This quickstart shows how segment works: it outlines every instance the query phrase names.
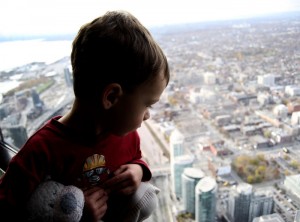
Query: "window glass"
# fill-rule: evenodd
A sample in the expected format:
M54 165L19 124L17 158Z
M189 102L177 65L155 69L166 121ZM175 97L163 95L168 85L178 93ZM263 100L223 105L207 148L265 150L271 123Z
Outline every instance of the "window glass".
M53 116L62 115L70 110L74 98L72 87L72 68L70 64L70 57L72 41L81 26L109 10L127 10L133 14L148 28L167 56L170 65L171 79L159 102L151 108L151 119L145 122L139 130L143 155L153 171L153 183L162 189L160 200L161 207L151 217L151 221L171 221L172 214L180 221L188 221L188 218L204 218L205 214L197 210L186 210L184 203L190 202L208 207L202 212L216 212L208 208L213 204L217 206L216 218L220 215L233 216L231 206L229 189L243 182L251 184L262 183L272 185L284 177L300 173L299 145L300 107L300 64L300 3L296 0L216 0L204 1L194 0L178 1L114 0L93 0L81 1L77 0L51 1L29 0L5 0L0 2L0 119L1 139L19 150L29 137ZM190 179L195 183L206 175L214 178L218 193L213 183L199 185L198 190L191 189L193 200L183 200L187 196L181 183L187 184L183 187L197 186L189 183ZM186 175L187 181L181 178L187 167L201 169L201 178L197 172ZM288 221L292 221L295 211L277 210ZM297 209L290 203L286 203L292 209ZM208 186L205 195L200 195ZM282 195L278 194L278 200L282 199ZM210 201L200 202L206 198Z

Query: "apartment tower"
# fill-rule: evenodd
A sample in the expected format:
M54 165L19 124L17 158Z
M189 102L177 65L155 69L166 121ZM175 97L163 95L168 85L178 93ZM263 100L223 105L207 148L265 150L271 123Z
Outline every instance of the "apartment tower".
M203 171L201 169L197 168L193 168L189 167L190 168L185 168L181 177L182 183L182 195L183 209L186 213L190 213L194 219L195 217L195 188L197 184L205 175Z
M215 222L216 212L216 200L217 184L215 179L207 176L201 179L196 186L195 191L196 198L195 211L195 221L198 222Z

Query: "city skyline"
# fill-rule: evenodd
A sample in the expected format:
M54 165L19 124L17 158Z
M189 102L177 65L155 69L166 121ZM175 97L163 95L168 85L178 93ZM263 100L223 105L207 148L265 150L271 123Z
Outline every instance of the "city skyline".
M201 25L171 26L175 29L163 28L157 39L168 58L172 77L159 102L152 107L151 118L139 128L143 156L153 172L152 183L161 189L159 196L159 207L147 222L162 221L201 221L206 216L205 212L215 216L208 221L219 222L231 217L231 222L242 221L239 216L242 212L246 218L265 216L280 218L288 222L293 221L300 212L299 180L300 176L300 106L299 43L300 13L288 13L289 16L277 16L260 19L238 20L220 23L214 22ZM0 74L1 81L14 78L29 83L6 95L0 107L2 117L1 126L4 139L11 145L19 141L10 135L15 132L21 140L25 126L29 137L52 115L62 115L68 111L73 97L69 76L72 72L65 72L70 66L69 56L52 63L31 63ZM192 172L189 176L201 178L208 177L214 178L202 185L195 194L190 192L193 188L186 189L187 181L182 179L182 174L188 167L203 172L197 176ZM243 189L243 183L251 184L251 195L236 199L236 193L246 195L250 189ZM34 85L39 95L39 99L33 94L28 95ZM28 47L26 51L31 52L40 47ZM18 54L10 48L6 54ZM41 114L39 105L41 101L44 105ZM243 213L237 206L246 206ZM19 123L19 128L11 128L15 123ZM188 187L197 186L192 180ZM51 44L52 49L63 49ZM24 42L20 42L19 48L24 48ZM186 206L187 201L191 201L191 205ZM194 220L190 220L194 213Z

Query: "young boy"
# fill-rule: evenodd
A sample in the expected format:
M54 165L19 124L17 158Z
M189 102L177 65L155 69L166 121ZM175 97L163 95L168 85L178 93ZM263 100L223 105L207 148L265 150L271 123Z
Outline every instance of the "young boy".
M169 80L169 69L166 57L147 29L133 16L126 12L112 11L83 26L79 31L73 43L71 58L73 73L75 99L71 110L65 116L52 118L48 123L34 134L11 161L5 175L0 179L0 194L1 220L7 215L10 221L14 221L13 218L24 214L24 207L30 196L37 186L49 175L51 179L66 185L74 185L84 190L85 202L83 217L83 221L121 221L126 218L112 219L116 213L114 206L116 202L124 203L131 198L139 188L142 181L150 181L151 173L146 163L142 159L139 137L136 130L146 120L150 117L149 110L153 104L158 101ZM20 222L24 218L18 218Z

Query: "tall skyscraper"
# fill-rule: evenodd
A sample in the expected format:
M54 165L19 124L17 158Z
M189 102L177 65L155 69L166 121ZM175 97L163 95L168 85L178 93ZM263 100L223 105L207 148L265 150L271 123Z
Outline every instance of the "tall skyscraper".
M186 212L191 214L194 219L195 216L195 188L197 184L205 175L203 171L201 169L197 168L192 168L188 167L190 168L185 168L181 177L182 181L182 192L183 210Z
M24 145L28 138L27 132L25 127L20 125L12 125L7 127L6 128L10 135L13 140L13 144L19 149Z
M250 222L284 222L284 221L280 215L276 213L272 214L267 215L254 218L253 221Z
M205 177L200 180L196 186L195 191L196 199L195 212L196 222L215 222L216 212L216 200L217 184L214 178L210 177Z
M42 100L41 100L39 95L36 91L35 89L31 89L31 95L34 107L37 108L42 108L44 104Z
M194 160L194 156L188 155L184 155L180 156L177 156L171 164L171 168L172 186L173 190L177 198L181 198L182 196L182 191L181 176L185 168L192 167Z
M65 67L64 70L64 75L66 83L66 84L68 87L72 87L73 83L73 80L72 75L70 71L70 68L69 67Z
M177 129L176 129L171 133L170 140L170 146L171 162L173 161L175 157L179 156L184 154L184 150L183 145L184 141L184 137L181 132Z
M248 222L252 222L254 218L259 217L264 215L268 215L272 213L273 213L273 208L274 204L273 197L272 198L271 194L263 193L255 193L251 201L249 211L249 217Z
M239 222L244 221L244 222L248 221L249 215L249 210L252 197L253 193L252 192L252 185L246 183L242 183L237 186L237 187L232 189L229 197L228 204L228 218L229 218L231 222Z
M255 192L253 190L252 185L245 183L243 183L232 189L229 197L228 206L228 218L233 222L238 222L243 221L248 222L252 222L254 218L273 213L273 208L274 204L272 194L265 191Z

